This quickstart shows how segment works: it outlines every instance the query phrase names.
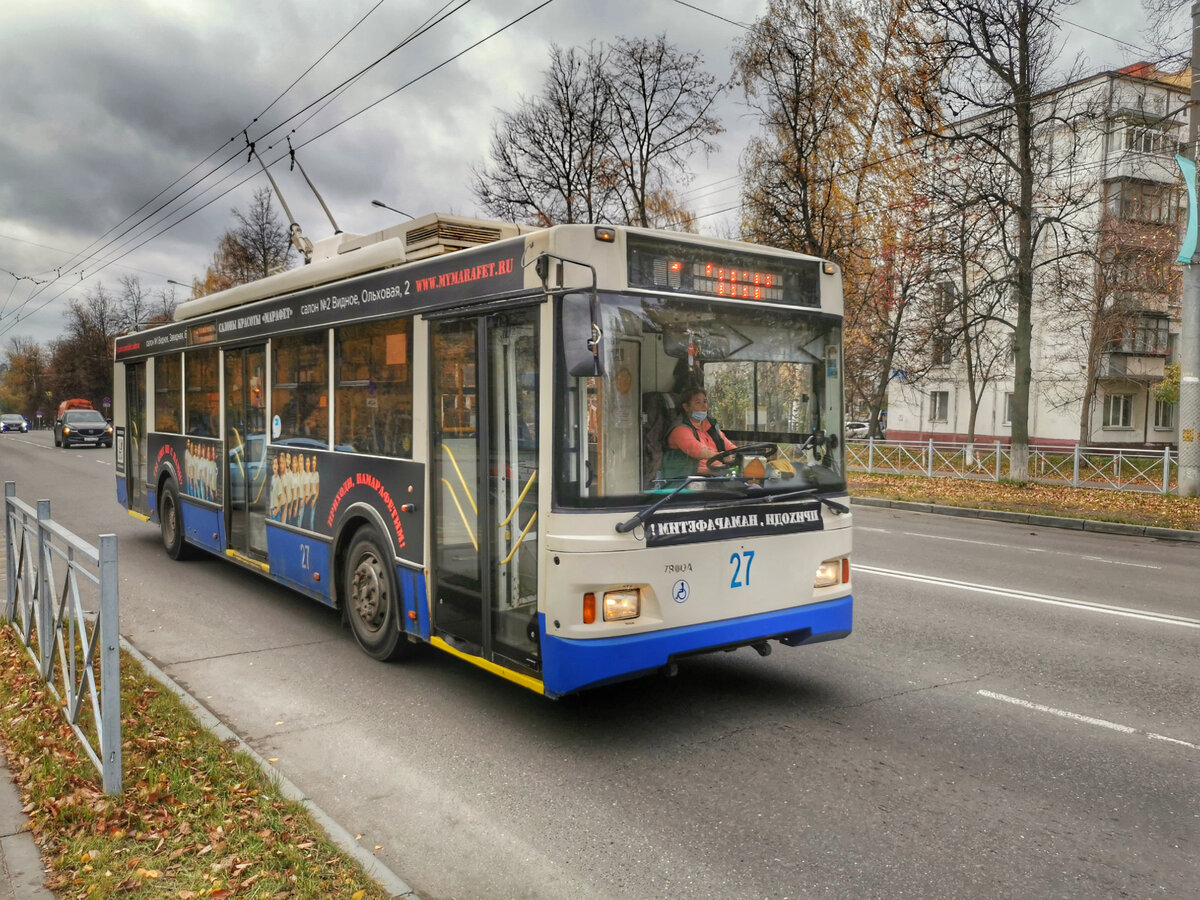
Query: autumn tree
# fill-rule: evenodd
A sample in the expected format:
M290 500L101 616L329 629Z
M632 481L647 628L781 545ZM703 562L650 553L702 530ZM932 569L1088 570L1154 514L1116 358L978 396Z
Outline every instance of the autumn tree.
M255 191L249 208L245 213L235 207L230 210L237 224L223 234L204 276L193 280L193 295L201 296L253 281L289 268L292 248L289 228L281 223L272 202L270 189L261 188Z
M488 213L506 221L526 221L542 225L561 223L590 223L615 219L618 209L615 169L605 143L611 114L604 73L605 53L594 48L563 48L552 44L550 67L546 70L540 95L521 99L515 112L503 113L492 129L489 166L473 169L473 192Z
M699 53L684 52L668 44L664 33L654 38L620 38L608 54L605 70L612 113L608 141L621 185L619 196L625 222L648 227L666 224L652 216L656 203L660 210L676 184L686 183L690 177L688 162L697 151L708 155L717 148L711 139L724 130L711 109L724 87L703 68L703 59Z
M503 113L493 128L489 164L474 170L472 189L482 206L496 217L540 224L611 221L653 227L689 228L695 220L680 199L680 188L690 180L689 160L697 153L710 153L716 148L711 139L723 129L711 110L723 87L703 67L701 55L680 51L660 36L654 39L619 39L612 47L553 48L540 95L522 100L515 112Z
M36 422L35 414L44 402L46 374L49 358L44 348L30 338L18 336L10 339L3 373L0 377L0 407L7 411L22 413L30 422Z
M905 107L923 139L954 147L954 152L1003 175L1004 193L980 195L980 202L1002 205L1009 230L999 248L1005 257L1013 305L1014 388L1011 415L1011 478L1028 479L1033 316L1037 266L1079 251L1075 215L1095 196L1091 179L1076 177L1083 171L1079 163L1094 111L1075 93L1055 89L1076 80L1077 71L1060 75L1058 27L1060 13L1071 0L917 0L916 6L931 23L915 48L927 53L937 75L936 109L917 94L906 98ZM947 108L958 117L946 119L942 112Z
M743 238L835 260L842 266L846 314L845 336L847 381L851 408L868 409L873 423L883 407L903 337L902 328L908 301L919 292L922 278L919 252L923 207L913 183L920 161L906 141L908 127L899 105L901 98L925 93L928 76L921 53L914 49L918 24L905 0L772 0L765 15L755 22L734 53L734 64L748 104L757 114L761 130L743 153Z

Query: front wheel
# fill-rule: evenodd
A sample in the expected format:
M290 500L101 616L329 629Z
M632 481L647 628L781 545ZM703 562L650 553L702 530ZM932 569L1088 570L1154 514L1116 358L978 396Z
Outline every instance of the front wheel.
M343 592L345 612L357 642L370 657L383 661L394 660L405 654L411 647L400 627L401 605L391 553L385 551L373 528L362 528L355 535L350 544L344 571Z
M172 560L181 560L189 558L193 555L192 548L185 540L177 485L173 478L168 478L164 483L158 499L158 514L164 550Z

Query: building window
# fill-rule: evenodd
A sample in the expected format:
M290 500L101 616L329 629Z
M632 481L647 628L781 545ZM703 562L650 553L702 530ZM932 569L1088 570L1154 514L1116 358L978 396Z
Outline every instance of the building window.
M934 335L931 342L932 354L932 361L934 365L949 365L953 360L953 342L950 337L940 333Z
M1157 429L1173 429L1175 426L1175 414L1176 404L1161 400L1156 400L1155 404L1154 421L1154 427Z
M1106 396L1102 423L1104 428L1128 428L1132 426L1132 414L1133 394L1111 394Z
M948 422L949 391L932 391L930 394L930 422Z
M1157 316L1136 316L1124 321L1119 330L1108 343L1107 351L1147 356L1167 356L1171 350L1170 329L1170 321L1167 317Z
M1173 137L1160 129L1134 125L1130 125L1126 127L1125 140L1126 148L1135 152L1162 155L1169 155L1177 152L1179 148L1179 142Z
M1011 425L1013 416L1013 404L1014 392L1006 392L1004 400L1003 425Z

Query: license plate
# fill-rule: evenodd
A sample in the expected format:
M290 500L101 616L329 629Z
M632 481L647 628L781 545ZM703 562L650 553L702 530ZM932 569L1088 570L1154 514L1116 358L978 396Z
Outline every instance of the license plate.
M83 439L87 442L94 442L98 441L99 437L86 437Z

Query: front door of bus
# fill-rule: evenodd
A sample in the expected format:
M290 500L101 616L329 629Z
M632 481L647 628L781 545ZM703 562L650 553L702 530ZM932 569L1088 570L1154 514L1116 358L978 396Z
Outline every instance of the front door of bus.
M257 559L265 559L267 552L265 523L268 500L267 492L265 399L263 389L266 361L265 346L256 346L226 350L224 355L226 480L228 548Z
M537 621L538 310L519 309L482 317L433 321L430 326L430 381L432 389L432 583L435 632L455 646L518 670L540 671L540 658Z

